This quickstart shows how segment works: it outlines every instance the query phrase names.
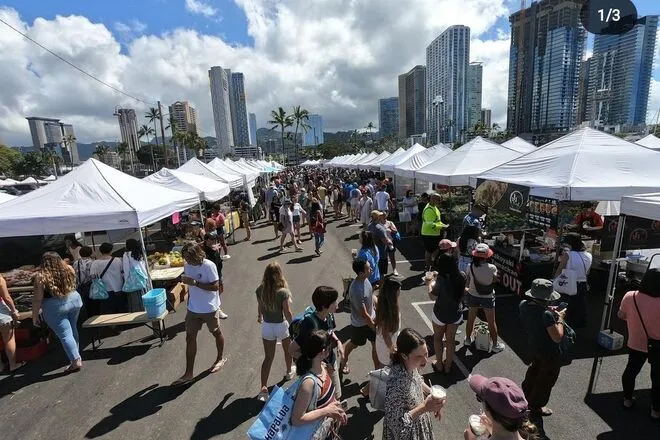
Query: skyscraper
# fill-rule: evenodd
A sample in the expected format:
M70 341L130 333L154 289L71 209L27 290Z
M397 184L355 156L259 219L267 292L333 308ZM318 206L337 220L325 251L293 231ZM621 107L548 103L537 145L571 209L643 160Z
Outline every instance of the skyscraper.
M492 127L491 110L489 109L481 109L481 113L480 120L486 127L490 128Z
M323 119L321 115L317 114L310 114L308 122L307 122L310 127L303 137L303 146L316 146L324 143L323 128Z
M41 150L49 149L53 151L64 160L64 163L68 165L80 163L74 129L72 125L63 123L58 119L38 117L27 117L34 148Z
M440 142L454 142L458 140L460 135L467 127L467 76L470 54L470 28L462 25L456 25L448 28L429 45L426 50L426 85L427 131L430 135L431 142L436 143L438 126L440 126Z
M416 134L421 134L426 132L426 67L421 65L417 65L408 72L399 76L399 136L403 138L407 138Z
M141 145L138 133L138 119L135 110L130 108L117 108L114 115L117 116L120 130L121 141L127 144L132 152L136 152L140 149Z
M191 106L188 101L177 101L169 106L169 112L174 121L176 131L186 132L198 134L199 121L197 113L194 107Z
M580 67L586 44L586 32L580 22L580 11L583 4L583 0L543 0L539 2L534 2L530 7L512 14L509 19L512 26L509 71L507 129L515 134L524 133L546 134L567 131L577 123Z
M230 104L229 83L229 79L225 70L219 66L213 66L209 71L209 76L213 114L218 152L218 156L223 156L231 152L231 149L234 144Z
M380 137L386 137L394 135L398 135L399 129L399 102L398 97L387 98L379 99L379 126L378 126Z
M246 146L250 145L248 117L246 102L246 97L243 73L237 72L232 72L226 68L227 75L230 80L229 90L230 94L230 103L232 127L233 131L234 146Z
M623 126L628 128L645 124L648 104L651 78L658 26L658 15L640 18L633 29L621 35L595 35L592 55L590 66L589 83L586 103L585 116L594 127Z
M250 145L256 146L257 144L257 126L256 117L255 113L249 113L249 129L250 141Z
M481 119L482 91L483 64L479 62L472 62L468 67L467 103L468 115L467 129L471 130Z
M579 82L579 96L577 118L577 125L581 124L589 119L587 115L587 109L589 98L589 82L591 62L593 58L589 58L581 62Z

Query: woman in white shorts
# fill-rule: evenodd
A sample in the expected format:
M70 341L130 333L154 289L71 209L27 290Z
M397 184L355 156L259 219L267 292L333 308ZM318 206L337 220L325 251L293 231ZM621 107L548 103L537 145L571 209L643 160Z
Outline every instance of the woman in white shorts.
M279 263L275 262L266 265L261 285L256 290L258 305L258 322L262 324L262 337L265 355L261 368L261 388L258 399L263 401L267 400L269 394L267 384L276 348L277 341L281 340L287 372L284 379L291 380L295 375L295 369L292 365L292 358L289 352L290 341L289 325L292 320L291 303L291 294Z

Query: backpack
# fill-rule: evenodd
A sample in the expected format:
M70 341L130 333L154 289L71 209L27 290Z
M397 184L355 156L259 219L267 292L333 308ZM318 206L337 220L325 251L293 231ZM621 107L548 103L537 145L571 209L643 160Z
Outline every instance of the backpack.
M102 278L105 274L111 265L115 257L112 257L100 275L93 280L90 289L89 298L95 300L105 300L109 298L109 294L107 288L102 280Z
M300 331L301 325L305 318L310 317L310 319L315 312L315 308L312 306L308 306L303 313L293 318L289 326L289 331L291 339L294 340L300 335ZM316 320L312 318L314 325L315 329L317 329L317 325Z

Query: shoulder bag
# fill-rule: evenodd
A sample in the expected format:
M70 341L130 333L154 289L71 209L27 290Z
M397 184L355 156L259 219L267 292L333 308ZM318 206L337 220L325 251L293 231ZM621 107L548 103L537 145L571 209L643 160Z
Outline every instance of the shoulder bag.
M553 280L553 287L558 293L573 296L577 294L577 272L572 269L564 268L559 276ZM582 261L585 271L585 277L587 274L586 264L581 255L580 260ZM569 255L569 262L570 260L570 253Z
M133 292L145 290L147 286L147 276L142 269L143 268L139 265L131 265L129 272L126 276L122 289L123 292ZM131 263L129 258L129 260L129 266Z
M110 261L108 263L100 275L93 280L90 287L90 291L89 298L95 300L105 300L109 298L109 294L106 286L102 279L105 274L111 265L115 257L111 257Z
M660 340L650 338L644 323L644 320L640 312L636 299L637 291L633 296L634 303L647 340L647 355L649 363L655 365L660 365Z
M473 265L470 265L471 277L473 281L475 288L475 289L479 295L492 295L493 293L493 288L492 283L487 285L485 284L480 284L477 279L473 271Z

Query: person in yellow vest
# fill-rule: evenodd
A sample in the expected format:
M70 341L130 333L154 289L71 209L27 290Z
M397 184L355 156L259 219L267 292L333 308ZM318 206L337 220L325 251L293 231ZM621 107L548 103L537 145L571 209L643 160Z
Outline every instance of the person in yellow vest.
M425 250L425 266L426 270L430 270L432 263L435 259L439 250L438 246L442 236L443 229L448 226L441 221L441 214L438 207L441 201L440 194L433 192L430 196L430 200L423 210L422 215L422 224L421 233Z

